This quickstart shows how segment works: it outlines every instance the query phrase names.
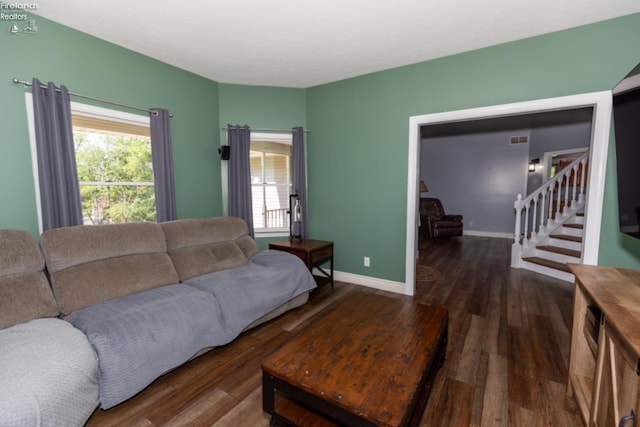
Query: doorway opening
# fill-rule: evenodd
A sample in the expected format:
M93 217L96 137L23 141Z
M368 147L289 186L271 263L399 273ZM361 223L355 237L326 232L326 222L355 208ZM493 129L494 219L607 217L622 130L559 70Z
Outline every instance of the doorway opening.
M598 255L604 186L604 178L609 140L612 101L611 90L593 93L500 105L409 117L408 177L407 200L405 294L412 296L415 292L415 272L418 242L418 208L420 172L420 127L427 125L440 124L514 116L526 114L557 111L588 107L593 108L589 177L590 190L586 197L583 260L584 264L596 264Z

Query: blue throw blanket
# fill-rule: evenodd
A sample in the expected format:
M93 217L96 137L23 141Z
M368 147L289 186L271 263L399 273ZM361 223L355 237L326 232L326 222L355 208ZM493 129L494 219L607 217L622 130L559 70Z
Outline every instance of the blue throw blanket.
M255 255L246 265L193 278L181 284L165 286L107 301L73 313L65 319L85 333L97 353L99 362L99 395L102 408L108 409L130 398L142 390L162 374L186 362L201 349L227 344L239 335L249 324L295 297L314 288L315 281L302 261L291 254L268 250Z
M221 313L221 325L227 336L227 343L231 341L250 324L254 321L295 297L316 287L315 281L304 263L297 257L286 252L271 250L265 250L252 257L246 265L231 269L219 271L187 280L183 283L201 290L213 296L219 305Z
M187 361L201 349L218 345L225 341L226 334L220 327L218 304L212 296L199 290L181 285L169 285L111 300L72 313L66 320L85 333L98 355L99 367L98 379L100 403L104 410L120 403L136 394L165 372Z

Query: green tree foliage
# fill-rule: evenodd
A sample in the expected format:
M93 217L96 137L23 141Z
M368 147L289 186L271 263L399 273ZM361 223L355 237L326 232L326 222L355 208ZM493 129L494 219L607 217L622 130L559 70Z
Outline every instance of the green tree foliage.
M150 139L131 135L127 136L75 130L74 137L78 175L85 224L99 224L150 221L155 221L156 219Z

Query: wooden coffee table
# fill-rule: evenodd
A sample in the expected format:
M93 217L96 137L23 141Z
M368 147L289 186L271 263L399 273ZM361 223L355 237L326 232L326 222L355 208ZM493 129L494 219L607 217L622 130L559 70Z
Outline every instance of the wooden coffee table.
M312 325L263 362L263 410L272 415L271 425L300 426L414 426L419 424L437 372L444 361L447 338L448 312L444 309L425 306L405 299L397 299L372 293L365 296L347 296Z

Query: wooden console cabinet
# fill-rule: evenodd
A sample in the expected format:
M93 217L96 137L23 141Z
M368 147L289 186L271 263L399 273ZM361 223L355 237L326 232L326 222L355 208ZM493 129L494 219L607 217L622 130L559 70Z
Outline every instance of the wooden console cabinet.
M569 264L576 278L567 394L573 394L586 426L610 426L629 427L639 425L637 418L640 411L640 271L604 267Z

